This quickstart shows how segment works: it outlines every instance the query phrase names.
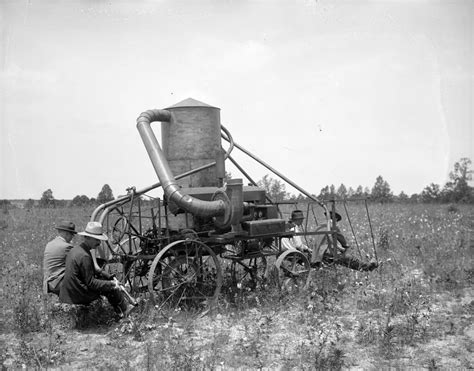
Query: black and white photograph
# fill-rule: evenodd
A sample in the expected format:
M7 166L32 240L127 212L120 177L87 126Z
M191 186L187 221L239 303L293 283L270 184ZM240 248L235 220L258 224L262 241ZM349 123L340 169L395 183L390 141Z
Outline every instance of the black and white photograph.
M474 368L474 179L474 0L0 0L0 237L1 271L0 362L2 369L109 370L368 370L391 369L461 370Z

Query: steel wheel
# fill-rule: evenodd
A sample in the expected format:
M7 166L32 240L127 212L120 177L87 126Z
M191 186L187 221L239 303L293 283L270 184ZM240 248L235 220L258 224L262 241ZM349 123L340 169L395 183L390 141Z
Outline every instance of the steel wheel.
M110 240L112 244L120 244L125 234L128 230L129 229L128 224L128 220L124 216L120 216L114 223L110 232Z
M254 290L258 287L263 285L265 281L266 277L267 267L267 262L265 256L258 256L260 257L251 258L246 262L242 260L233 260L231 264L231 271L232 283L240 289L247 289Z
M310 274L310 263L306 255L299 251L295 250L286 250L276 259L275 265L278 275L279 286L285 290L292 291L296 289L305 288L309 282Z
M215 253L205 244L196 240L180 240L172 243L165 247L154 259L148 275L148 288L153 303L161 308L178 309L184 309L197 308L203 305L212 305L218 297L222 284L222 273L219 261Z
M129 219L125 214L119 214L114 216L118 218L116 219L108 233L110 242L115 245L121 244L124 237L136 236L140 236L140 233L136 226L133 225L133 221Z
M138 256L139 257L134 257L134 260L128 262L125 266L125 274L122 281L131 294L136 294L146 292L148 284L148 275L151 263L151 260L142 259Z
M115 261L109 264L109 272L114 273L119 281L123 283L130 293L133 294L146 291L147 285L147 274L152 261L146 260L140 258L141 250L140 239L134 235L131 239L127 238L115 246L114 250L117 258L112 261Z

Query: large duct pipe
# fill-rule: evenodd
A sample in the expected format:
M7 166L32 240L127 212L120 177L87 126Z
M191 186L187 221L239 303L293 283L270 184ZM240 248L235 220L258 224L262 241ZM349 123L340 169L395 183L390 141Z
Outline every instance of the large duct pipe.
M195 198L183 193L173 175L161 148L151 128L151 123L156 121L169 122L173 119L170 111L154 109L143 112L137 119L137 128L144 143L147 151L156 173L161 183L164 193L168 199L176 204L181 208L196 216L207 217L219 216L227 214L232 206L222 200L208 201L203 201Z

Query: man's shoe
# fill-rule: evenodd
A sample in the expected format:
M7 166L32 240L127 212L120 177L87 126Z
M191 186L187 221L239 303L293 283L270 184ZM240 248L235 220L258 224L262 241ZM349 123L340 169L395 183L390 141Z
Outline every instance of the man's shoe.
M121 320L127 318L130 314L136 307L131 304L127 304L126 308L124 309L123 309L119 307L116 308L116 312L118 316L118 319Z
M123 313L123 318L127 318L130 314L130 313L137 307L131 304L128 304L127 308L126 309Z
M376 270L374 269L378 268L379 264L376 262L370 262L369 265L368 270L371 271Z

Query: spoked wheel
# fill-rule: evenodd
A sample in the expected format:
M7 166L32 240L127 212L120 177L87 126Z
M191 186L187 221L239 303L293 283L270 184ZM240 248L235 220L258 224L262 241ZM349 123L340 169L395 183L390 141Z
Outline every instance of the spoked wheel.
M213 305L218 296L222 285L222 273L220 264L216 255L211 248L198 240L178 240L165 247L154 259L148 275L148 288L153 303L160 308L177 309L187 309L198 308L203 305Z
M134 225L130 223L130 220L125 216L121 214L115 222L114 222L112 227L109 233L109 237L112 244L119 244L123 242L124 237L133 236L139 236L140 234L138 230Z
M128 222L127 218L125 216L121 215L113 224L112 228L110 231L110 241L114 244L119 244L122 240L125 234L129 229Z
M139 255L133 257L130 261L124 264L125 270L124 268L125 273L122 281L133 296L133 294L143 293L147 291L148 283L148 275L150 268L151 264L151 260L143 259Z
M310 263L306 255L299 251L295 250L286 250L278 257L275 263L275 267L278 275L279 286L285 290L292 291L296 289L305 288L309 282L310 276Z
M267 262L265 256L260 256L248 259L248 261L240 260L233 260L231 264L231 272L232 282L237 288L242 289L247 289L254 290L258 287L263 285L266 279L267 266Z
M125 286L132 295L138 293L146 291L147 287L147 274L151 264L151 260L145 260L140 258L141 251L140 240L138 237L134 236L131 238L126 238L114 247L115 255L117 258L113 260L114 262L109 264L109 269L110 273L114 273L119 281L125 285Z

